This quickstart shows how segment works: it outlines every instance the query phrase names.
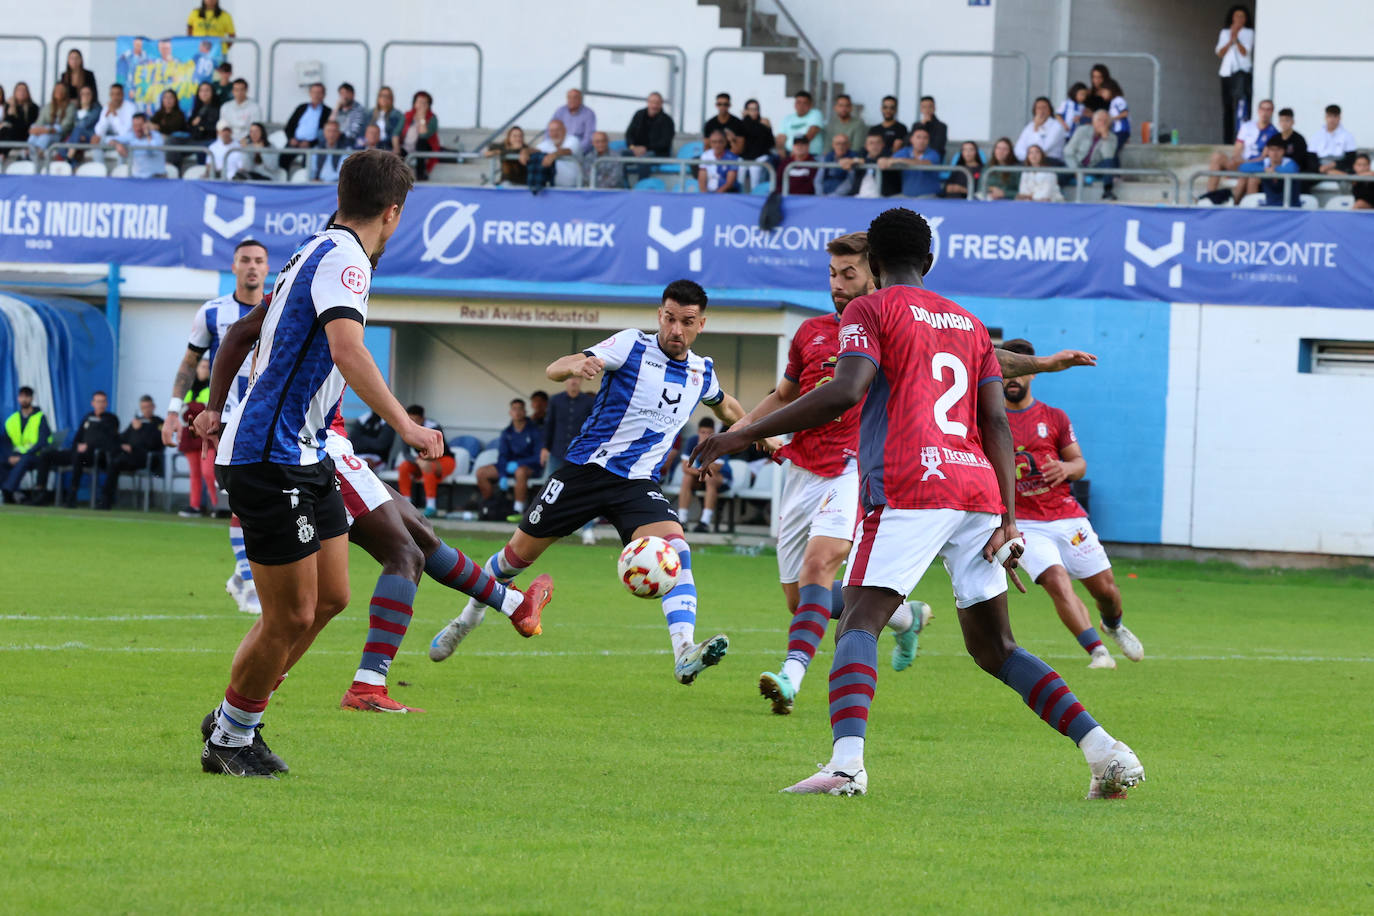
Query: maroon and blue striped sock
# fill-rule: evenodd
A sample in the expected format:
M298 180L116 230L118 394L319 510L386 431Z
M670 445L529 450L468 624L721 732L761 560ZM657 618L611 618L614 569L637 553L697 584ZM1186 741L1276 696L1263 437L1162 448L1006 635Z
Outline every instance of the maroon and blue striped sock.
M383 573L378 579L369 607L369 628L361 660L354 679L355 683L384 687L390 666L402 642L411 620L417 584L406 577Z
M840 765L861 761L868 717L876 686L878 649L876 637L863 630L849 629L836 641L835 656L829 678L829 693L832 734L835 742L832 763Z
M799 687L809 665L814 658L823 639L831 616L830 604L831 600L830 589L822 585L803 585L800 589L800 601L789 626L787 653L783 670L795 687Z
M998 672L997 677L1020 694L1028 706L1048 724L1077 743L1098 724L1077 700L1060 676L1042 660L1021 648L1017 648L1008 658Z
M829 598L830 614L830 619L837 620L841 617L845 604L843 592L843 580L840 579L833 582L829 589L831 593Z
M1091 654L1097 648L1103 645L1095 628L1091 626L1077 635L1077 640L1087 653Z
M441 541L439 547L425 560L425 573L445 586L454 589L491 608L501 611L506 597L506 587L495 578L459 550Z

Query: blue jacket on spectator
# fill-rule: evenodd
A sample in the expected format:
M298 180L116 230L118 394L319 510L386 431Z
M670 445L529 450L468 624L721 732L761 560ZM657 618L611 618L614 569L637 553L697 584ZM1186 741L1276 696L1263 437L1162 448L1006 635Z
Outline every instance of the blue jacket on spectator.
M549 449L551 461L563 462L571 442L578 434L592 411L596 395L588 392L580 392L577 398L572 398L565 392L558 392L551 399L543 430L543 447Z
M861 170L854 168L847 170L835 168L821 170L821 194L828 196L835 196L852 195L857 188L856 177ZM827 152L821 161L829 163L850 159L863 160L863 156L852 151L841 158L836 156L835 152L832 150Z
M941 188L940 173L935 171L914 171L903 170L901 174L902 178L902 195L910 197L938 194ZM932 149L928 149L920 155L919 161L936 165L940 164L939 155ZM893 159L911 159L916 158L911 146L905 146L893 155Z
M540 451L543 446L543 433L534 423L527 420L523 429L518 431L510 423L501 433L498 449L498 459L497 466L502 474L513 473L516 466L525 466L537 469L541 467Z

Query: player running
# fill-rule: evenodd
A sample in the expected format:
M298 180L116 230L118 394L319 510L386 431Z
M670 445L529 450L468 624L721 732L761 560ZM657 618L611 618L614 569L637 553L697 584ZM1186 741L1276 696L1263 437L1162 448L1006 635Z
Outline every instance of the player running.
M338 221L300 246L281 271L263 325L252 381L218 445L217 464L233 509L243 523L246 550L262 606L262 614L235 652L228 689L200 758L204 771L273 779L275 771L253 740L271 695L284 673L302 656L324 625L348 603L347 514L322 440L345 382L423 456L436 456L441 448L439 433L414 425L387 386L363 341L373 254L379 254L396 228L414 179L410 168L395 154L368 149L347 157L339 173ZM416 590L411 582L383 597L383 605L409 615Z
M1072 587L1072 579L1080 580L1097 602L1104 632L1114 640L1128 660L1141 661L1145 655L1139 639L1124 626L1121 595L1114 578L1109 559L1082 506L1074 499L1068 482L1083 478L1087 465L1067 414L1031 397L1033 373L1006 378L1003 383L1006 410L1015 448L1016 472L1016 513L1026 544L1020 563L1032 581L1042 586L1052 596L1058 616L1090 656L1089 668L1116 668L1116 663L1091 624L1089 612ZM1005 342L1004 349L1033 356L1033 346L1023 338Z
M952 580L966 647L980 668L1007 683L1044 721L1079 744L1091 769L1089 797L1116 796L1143 778L1143 766L1126 745L1115 740L1092 718L1049 665L1016 645L1009 624L1003 563L1012 568L1020 551L1014 509L1014 459L1002 398L1000 369L984 325L956 304L923 288L923 277L932 264L929 227L920 216L906 209L889 209L874 219L867 232L877 291L846 306L835 378L762 420L707 439L692 458L703 464L752 440L828 423L864 400L859 445L865 515L848 561L844 611L839 623L830 681L832 757L819 773L786 789L793 793L866 794L868 777L862 761L867 720L876 685L878 633L937 556L942 557Z
M235 291L205 302L195 314L185 356L177 370L162 430L163 445L173 446L181 426L182 401L194 380L197 366L203 356L208 355L213 370L227 329L262 301L264 284L268 273L268 252L261 242L245 239L234 248L231 270L236 280ZM226 583L225 589L244 613L259 614L261 610L250 566L245 553L243 533L238 516L230 517L229 531L231 547L235 558L235 570ZM247 389L251 368L251 358L234 362L223 413L232 414ZM215 486L214 481L207 481L207 486Z
M857 463L861 406L855 405L833 422L798 431L778 455L791 461L783 486L777 551L780 579L791 616L786 657L780 673L764 672L759 680L760 694L771 701L774 714L789 714L807 669L817 651L829 620L839 618L844 605L842 583L834 580L852 545L859 505L859 475ZM867 233L858 231L832 240L828 246L831 296L836 313L810 318L801 325L790 344L787 367L775 390L745 417L742 424L752 423L832 379L838 357L841 314L850 301L875 289L869 267ZM931 607L920 600L901 602L887 624L896 637L890 664L896 672L910 667L917 653L918 635L931 618ZM1077 365L1093 365L1096 357L1077 351L1064 351L1047 360L995 349L1002 372L1057 371Z
M504 583L532 564L553 543L603 515L614 524L624 544L644 536L662 537L677 550L683 568L674 587L662 600L675 659L674 675L680 684L691 684L704 668L716 665L728 650L728 638L722 633L700 643L694 643L697 602L688 543L673 508L658 486L657 473L676 432L689 420L698 403L707 404L722 422L733 423L743 416L741 405L721 388L711 360L692 353L691 345L706 325L707 293L692 280L677 280L665 287L658 312L658 334L626 329L584 351L561 358L547 368L548 379L560 382L574 375L589 380L606 371L591 414L567 452L566 464L553 474L506 546L489 559L486 569ZM449 657L467 634L483 620L484 610L473 601L433 638L430 658L439 662Z

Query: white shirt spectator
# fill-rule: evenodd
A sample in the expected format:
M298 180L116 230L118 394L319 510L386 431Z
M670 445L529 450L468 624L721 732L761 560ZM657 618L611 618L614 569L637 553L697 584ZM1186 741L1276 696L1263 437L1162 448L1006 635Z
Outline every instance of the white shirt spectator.
M1054 172L1035 171L1021 173L1018 194L1023 195L1029 195L1032 201L1051 201L1062 202L1064 199L1058 183L1058 176Z
M1236 141L1243 143L1242 159L1248 160L1260 157L1263 152L1263 143L1267 141L1269 135L1277 132L1277 128L1271 125L1262 132L1255 119L1243 123L1237 132Z
M1320 159L1338 159L1357 148L1356 140L1350 132L1342 125L1338 124L1334 131L1328 131L1324 128L1316 133L1309 149Z
M235 140L241 143L246 139L252 123L263 121L262 113L258 104L250 99L245 100L241 105L231 99L221 107L219 116L220 120L229 122Z
M1040 146L1047 158L1062 159L1067 133L1057 120L1050 117L1038 129L1033 119L1023 128L1014 146L1014 152L1017 159L1024 161L1027 149L1034 144Z
M102 113L95 126L93 132L94 138L98 139L107 137L114 138L119 138L132 133L132 120L136 110L136 105L125 99L112 115L108 105L102 109Z
M1236 46L1232 46L1220 60L1219 75L1225 78L1239 71L1248 72L1253 70L1254 31L1250 28L1242 28L1237 35L1237 42L1244 47L1246 53L1242 55ZM1214 53L1219 53L1231 40L1231 31L1229 27L1220 31Z
M244 159L239 142L236 138L226 145L221 138L217 137L215 141L206 149L214 165L215 172L221 179L232 179L242 169Z
M716 192L728 178L732 169L722 166L709 166L703 165L707 179L707 192ZM707 161L716 161L715 149L708 147L700 155L701 159ZM738 163L739 159L727 150L725 154L732 161ZM737 174L736 181L736 190L738 190L739 179Z
M132 132L115 138L121 143L130 149L130 171L133 178L150 178L167 177L165 154L155 148L162 146L164 141L161 133L151 130L148 136L143 138L137 137Z
M561 148L571 150L571 155L560 157L554 164L555 174L554 187L578 187L581 179L581 169L579 163L581 147L576 137L570 133L565 136L561 145L557 145L546 135L536 147L539 152L545 154L554 152Z
M880 174L876 169L865 168L855 196L861 198L876 198L881 196L881 185Z

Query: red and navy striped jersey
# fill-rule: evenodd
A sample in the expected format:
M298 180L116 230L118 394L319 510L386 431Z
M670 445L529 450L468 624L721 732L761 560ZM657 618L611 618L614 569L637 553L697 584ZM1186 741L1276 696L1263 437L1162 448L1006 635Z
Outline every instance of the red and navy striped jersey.
M1073 496L1068 480L1051 487L1046 482L1042 471L1048 459L1060 460L1062 449L1077 442L1071 422L1064 411L1037 401L1024 410L1007 410L1015 451L1016 485L1016 514L1019 520L1047 521L1083 517L1087 514Z
M857 456L861 407L857 405L834 420L822 426L799 431L779 453L779 458L791 460L795 465L820 476L833 477L841 474L849 460ZM840 315L833 313L807 319L798 329L791 343L784 377L798 385L801 396L832 380L839 353Z
M861 496L866 511L881 505L901 509L947 508L1000 514L1003 509L995 473L983 450L977 419L978 390L984 384L1001 383L1001 371L985 326L957 304L921 287L893 286L853 300L845 309L840 335L840 357L859 356L873 361L879 369L863 404L859 445Z

